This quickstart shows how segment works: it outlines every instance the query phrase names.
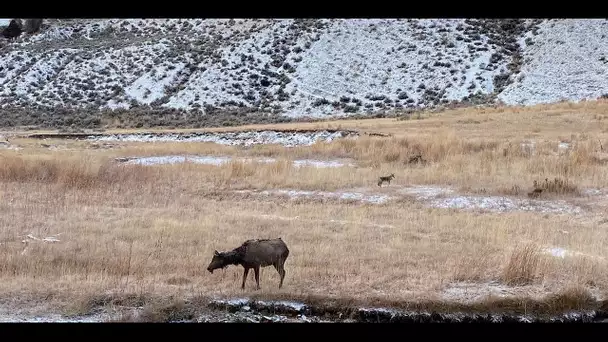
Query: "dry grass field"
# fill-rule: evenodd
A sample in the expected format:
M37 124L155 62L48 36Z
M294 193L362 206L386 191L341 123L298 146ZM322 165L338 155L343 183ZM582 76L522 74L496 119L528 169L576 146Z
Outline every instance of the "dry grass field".
M608 206L608 101L595 101L576 104L564 103L523 108L470 108L423 114L419 120L375 119L213 129L209 131L236 131L246 129L343 129L392 134L388 137L366 136L291 148L274 145L243 147L206 143L162 142L112 142L111 148L94 148L98 142L55 139L36 140L18 132L2 132L11 142L0 147L0 288L6 299L22 302L52 300L72 308L97 296L144 295L159 298L258 296L264 298L335 300L366 304L427 303L486 303L507 298L552 300L555 305L569 306L550 296L566 293L579 304L608 295L608 221L603 216ZM279 276L272 267L261 269L261 290L256 291L251 271L244 293L240 288L242 268L233 266L211 274L205 270L215 250L228 251L248 239L281 237L292 251L285 265L287 273L283 289L278 289ZM149 166L115 162L115 157L202 155L277 159L268 163L235 160L218 166L189 163ZM355 166L327 168L294 166L293 159L346 160ZM534 200L527 197L536 179L540 186L546 179L555 183ZM391 184L377 185L379 175L396 174ZM408 163L410 157L420 152L427 164ZM351 195L336 198L335 193Z

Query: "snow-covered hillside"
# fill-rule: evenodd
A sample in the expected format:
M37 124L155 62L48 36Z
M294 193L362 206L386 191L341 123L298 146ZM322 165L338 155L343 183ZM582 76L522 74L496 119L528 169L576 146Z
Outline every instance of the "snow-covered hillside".
M180 19L47 20L39 34L24 34L12 41L0 41L0 125L98 126L103 125L223 125L293 118L374 113L460 102L484 103L499 100L509 104L528 104L598 97L608 92L608 20L507 20L445 19L253 20Z

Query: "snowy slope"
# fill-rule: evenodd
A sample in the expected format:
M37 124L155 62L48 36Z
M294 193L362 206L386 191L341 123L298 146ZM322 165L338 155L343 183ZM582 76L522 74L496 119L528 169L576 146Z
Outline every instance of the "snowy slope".
M608 20L541 20L386 19L313 20L114 19L110 20L46 20L41 32L31 36L25 34L13 41L0 40L0 111L7 113L1 124L71 125L64 117L85 111L93 124L121 121L125 111L130 112L130 121L154 125L164 120L180 126L180 120L188 123L223 124L257 120L270 114L292 118L384 112L459 102L483 103L499 100L508 104L528 104L599 97L608 92L607 36ZM209 123L209 116L232 115L228 120ZM121 114L106 114L113 109L122 110Z
M585 19L583 20L556 20L542 23L539 30L540 34L533 40L534 44L524 48L524 55L525 61L517 81L507 87L498 97L502 101L509 104L531 105L566 100L575 101L583 99L594 99L608 93L608 20L600 19Z

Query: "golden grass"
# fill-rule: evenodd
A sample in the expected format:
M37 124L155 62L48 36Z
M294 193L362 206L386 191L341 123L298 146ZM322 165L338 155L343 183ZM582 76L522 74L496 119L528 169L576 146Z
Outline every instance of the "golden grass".
M49 140L45 142L66 149L50 150L29 138L10 139L23 150L0 150L0 290L15 296L60 296L64 298L86 298L106 293L151 294L158 296L214 295L239 296L242 268L233 267L211 274L205 271L214 250L229 250L250 238L282 237L291 249L284 289L278 290L278 276L272 268L262 269L260 291L253 291L253 281L248 279L246 295L293 298L353 298L362 302L444 301L444 291L455 282L479 283L498 282L524 297L575 289L608 293L607 251L608 231L592 221L531 212L484 213L427 208L413 200L374 205L274 198L254 200L228 192L237 189L296 189L329 191L348 188L367 188L380 193L403 185L432 184L483 193L509 193L523 198L534 180L561 178L569 191L554 191L565 200L577 200L580 189L608 187L608 171L599 161L601 141L606 141L604 114L608 105L600 101L575 105L563 104L533 108L461 109L430 116L424 120L382 119L303 124L302 128L334 127L393 133L389 138L365 136L305 147L260 146L244 148L198 143L116 143L116 149L90 149L91 142ZM114 163L114 157L169 154L202 154L278 158L274 164L234 161L221 166L186 164L149 167ZM357 163L358 168L295 168L290 161L303 158L322 159L348 158ZM543 252L552 246L580 253L560 259ZM42 238L60 233L59 242L49 243L38 240L21 243L27 233ZM377 188L377 176L394 173L395 177L389 188ZM409 157L420 152L428 165L409 165ZM534 139L534 149L527 150L519 144ZM572 144L568 151L558 149L559 140ZM150 320L158 320L154 313L169 311L158 308L149 312Z
M542 256L541 257L542 249L536 244L529 243L523 246L516 246L515 250L512 253L508 263L505 268L502 275L502 281L508 285L528 285L533 283L539 270Z

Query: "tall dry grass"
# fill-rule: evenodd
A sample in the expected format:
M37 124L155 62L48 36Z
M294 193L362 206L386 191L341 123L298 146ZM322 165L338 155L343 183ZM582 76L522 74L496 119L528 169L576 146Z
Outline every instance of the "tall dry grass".
M569 288L608 292L606 230L594 222L535 213L484 214L425 208L420 203L401 201L378 206L340 203L286 202L281 199L243 200L225 191L239 188L329 190L351 187L373 187L380 174L395 173L394 187L410 184L437 184L499 192L517 185L526 189L535 180L561 178L578 188L607 186L606 167L597 160L600 139L606 139L597 129L586 136L566 134L559 124L566 114L550 116L551 132L537 131L533 150L519 145L530 138L522 135L506 139L500 125L493 131L477 126L496 125L494 113L467 113L474 121L448 113L447 122L463 120L462 129L447 128L434 118L415 121L416 133L388 138L364 137L289 149L276 146L259 146L248 149L200 144L123 144L121 149L95 150L51 151L37 147L36 142L21 140L23 152L1 151L0 158L0 288L8 296L61 296L68 301L102 293L178 295L202 293L209 295L240 295L241 270L235 267L209 275L205 270L214 250L230 250L249 238L282 236L292 252L286 266L285 289L277 290L278 279L272 268L261 271L261 296L323 296L394 301L432 297L441 300L453 282L479 283L498 282L523 296L556 292ZM277 158L277 163L248 163L236 161L220 166L185 164L148 167L115 163L112 158L120 156L203 153L239 156L269 156ZM326 159L349 158L358 163L358 168L295 168L290 161L302 158ZM410 132L410 122L372 120L355 124ZM499 113L508 122L535 115L533 111ZM563 259L546 254L545 248L558 247L574 252ZM410 155L421 152L428 165L408 164ZM557 148L560 135L568 137L572 149L565 152ZM40 239L61 233L58 243L24 238L29 233ZM568 129L579 125L574 118Z
M33 156L5 155L1 156L0 171L0 181L6 182L55 184L68 188L84 189L107 186L113 184L134 184L150 182L159 174L156 170L139 166L121 167L105 158L95 158L90 156L76 154L69 157L60 158Z
M528 285L533 283L538 275L542 260L541 247L533 243L529 243L522 246L516 246L511 255L502 275L502 281L508 285Z

